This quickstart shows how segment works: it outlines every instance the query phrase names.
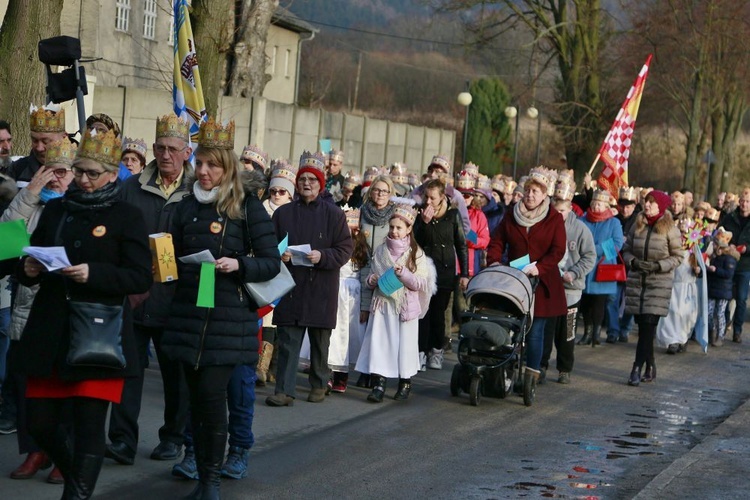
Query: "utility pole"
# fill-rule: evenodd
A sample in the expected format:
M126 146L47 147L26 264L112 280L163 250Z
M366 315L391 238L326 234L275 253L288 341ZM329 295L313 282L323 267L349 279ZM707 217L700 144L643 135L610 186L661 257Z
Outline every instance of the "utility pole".
M362 61L362 51L359 51L357 69L355 81L354 98L353 96L352 111L357 110L358 95L360 78Z

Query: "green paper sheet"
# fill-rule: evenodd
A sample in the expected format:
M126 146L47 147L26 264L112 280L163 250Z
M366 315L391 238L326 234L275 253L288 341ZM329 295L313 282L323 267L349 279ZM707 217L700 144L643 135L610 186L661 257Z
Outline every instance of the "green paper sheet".
M0 239L3 243L0 246L0 260L13 258L17 258L24 255L23 248L30 245L29 236L26 230L26 225L24 219L0 223Z
M196 305L199 307L214 308L215 284L215 263L211 262L203 262L201 265L198 294Z

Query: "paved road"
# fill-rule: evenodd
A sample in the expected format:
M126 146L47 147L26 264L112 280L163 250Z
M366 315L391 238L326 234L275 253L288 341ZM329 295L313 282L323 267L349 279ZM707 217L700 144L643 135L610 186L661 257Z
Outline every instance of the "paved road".
M744 498L730 482L733 465L747 472L750 459L745 448L733 444L749 441L750 408L741 407L750 394L750 345L729 343L704 355L695 343L687 353L671 356L658 352L658 381L635 389L625 384L634 355L635 343L578 348L572 385L564 386L551 381L539 388L534 406L526 408L519 397L482 400L480 407L470 407L467 394L454 399L447 388L454 356L449 355L444 371L429 371L415 379L412 399L406 402L386 401L378 406L365 402L366 390L353 388L343 395L332 395L322 404L310 404L302 397L293 408L269 408L261 403L272 388L259 390L255 424L256 444L251 455L251 475L246 480L222 482L224 498L477 498L632 498L642 492L640 498ZM155 444L161 409L158 371L149 370L142 419L142 443L135 466L127 467L106 461L97 489L97 496L117 499L176 498L189 492L193 484L170 477L171 463L150 461L148 454ZM0 499L58 499L62 488L44 483L42 474L29 481L8 480L7 473L19 463L14 436L0 436ZM690 481L701 481L702 489L691 488ZM729 466L729 476L714 473Z

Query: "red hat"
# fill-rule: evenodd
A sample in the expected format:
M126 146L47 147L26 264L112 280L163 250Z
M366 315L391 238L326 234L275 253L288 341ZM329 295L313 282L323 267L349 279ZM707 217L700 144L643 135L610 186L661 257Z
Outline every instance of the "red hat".
M670 206L672 202L670 195L665 192L656 190L652 190L652 191L648 193L647 198L650 197L656 202L659 208L659 217L663 216L665 212Z
M317 152L315 153L304 151L300 158L299 169L297 173L297 178L298 180L300 175L306 172L312 173L318 180L322 192L326 185L325 168L325 159L322 153Z

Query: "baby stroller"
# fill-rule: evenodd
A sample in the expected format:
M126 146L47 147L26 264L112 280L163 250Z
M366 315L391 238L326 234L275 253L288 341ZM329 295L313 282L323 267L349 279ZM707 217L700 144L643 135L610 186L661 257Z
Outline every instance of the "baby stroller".
M463 314L459 338L458 357L459 364L455 365L451 377L450 389L453 396L458 396L461 391L468 393L472 406L477 406L482 396L504 398L514 389L523 395L525 406L532 406L535 395L535 383L524 387L523 374L525 363L525 337L533 322L533 303L535 286L523 272L508 266L493 266L482 270L472 278L467 287L466 293L469 310Z

